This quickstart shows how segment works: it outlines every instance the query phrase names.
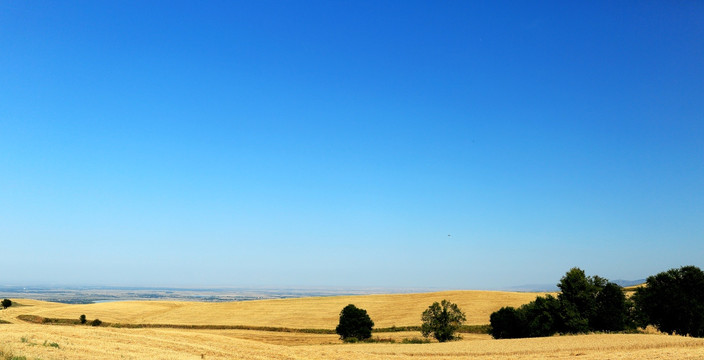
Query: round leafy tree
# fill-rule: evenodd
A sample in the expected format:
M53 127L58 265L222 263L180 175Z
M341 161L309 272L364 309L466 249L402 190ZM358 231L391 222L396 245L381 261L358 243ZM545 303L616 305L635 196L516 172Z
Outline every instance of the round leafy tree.
M672 269L647 278L646 285L637 289L633 299L635 303L636 310L642 319L641 325L650 324L654 325L661 331L672 334L688 335L696 337L704 337L704 271L694 266L686 266L678 269Z
M371 333L374 323L368 315L366 310L358 308L354 304L350 304L343 308L340 314L339 324L336 328L336 333L340 335L341 339L346 340L354 338L358 340L364 340L371 337Z
M421 327L421 331L424 337L428 337L431 333L440 342L456 339L454 334L466 319L465 314L461 311L457 305L443 299L441 303L435 302L427 309L423 312L422 317L423 323Z
M1 304L4 309L6 309L11 306L12 306L12 301L9 299L3 299L1 303Z
M561 303L564 332L573 333L589 332L590 328L589 320L595 316L596 312L596 296L606 281L598 276L592 277L587 277L584 271L578 268L572 268L563 276L558 285L561 291L558 298Z

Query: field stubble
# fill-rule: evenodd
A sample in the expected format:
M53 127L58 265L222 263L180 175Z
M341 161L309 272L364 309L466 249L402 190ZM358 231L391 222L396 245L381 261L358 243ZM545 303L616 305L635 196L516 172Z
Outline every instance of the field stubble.
M0 342L13 352L30 358L51 359L173 359L348 359L458 359L462 358L483 359L571 359L577 357L581 359L693 359L701 360L704 353L704 339L698 339L663 335L629 334L563 336L544 338L500 340L492 340L486 335L465 336L464 340L447 343L415 344L402 344L370 343L321 345L321 340L334 342L335 338L330 335L300 334L298 346L291 346L290 339L276 339L280 336L288 337L292 334L271 334L238 330L123 329L70 326L47 326L28 324L10 324L0 332ZM59 347L41 346L44 342L57 343ZM289 345L274 344L280 341ZM22 338L30 340L23 343ZM412 334L401 334L405 337Z
M418 325L420 312L435 299L447 298L460 303L473 323L487 323L490 312L504 305L519 305L534 299L537 294L481 292L449 292L445 293L298 299L219 304L160 302L132 302L85 305L66 305L27 300L18 300L23 306L0 311L0 318L13 324L0 324L0 350L33 359L173 359L398 359L528 359L668 359L703 360L704 339L656 334L602 334L525 339L493 340L488 335L464 334L462 340L448 343L402 344L403 338L420 338L419 332L374 333L374 337L397 343L372 343L342 344L336 335L242 330L207 330L152 328L139 329L81 326L62 326L31 324L16 320L19 314L31 314L49 317L75 318L84 313L91 319L97 317L102 320L126 323L139 323L139 319L150 320L154 323L283 326L298 328L334 328L340 308L350 302L371 310L370 314L383 326Z
M519 306L535 299L538 293L505 292L491 291L447 291L431 293L324 297L216 303L183 302L169 301L141 301L115 302L81 305L67 305L51 303L33 302L42 305L24 309L23 314L35 315L50 318L62 318L77 319L80 314L86 314L89 319L98 318L107 322L141 324L222 325L270 326L296 328L334 329L338 322L341 309L350 303L367 310L378 328L397 326L416 326L420 324L420 314L433 302L445 299L458 304L467 314L467 325L480 325L489 323L489 315L503 306Z

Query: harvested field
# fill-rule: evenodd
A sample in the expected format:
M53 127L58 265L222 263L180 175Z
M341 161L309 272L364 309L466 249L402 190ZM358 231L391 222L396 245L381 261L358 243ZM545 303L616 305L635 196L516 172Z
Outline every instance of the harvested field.
M581 359L695 359L700 360L704 351L704 340L676 336L637 334L589 335L507 340L494 340L485 335L473 335L457 342L422 344L341 344L319 345L317 339L312 346L304 344L320 336L325 341L335 342L335 338L328 335L303 335L299 343L292 343L285 339L281 342L289 345L276 344L271 335L257 332L234 331L158 329L125 329L66 326L20 325L5 325L0 335L1 350L29 358L52 359L174 359L414 359L457 359L461 358L484 359L572 359L577 356ZM56 343L58 347L42 345L46 343Z
M208 325L208 321L224 324L248 320L260 326L320 327L333 328L341 305L351 302L374 310L372 317L382 318L382 324L417 324L412 316L402 316L404 312L420 313L432 299L449 298L461 303L467 314L474 313L475 323L487 318L489 309L508 305L499 301L531 301L536 294L481 292L467 292L298 299L219 304L206 303L144 302L109 303L90 305L66 305L18 299L19 306L0 311L0 319L11 323L0 325L0 350L3 354L42 360L63 359L172 359L352 359L356 360L375 359L560 359L682 359L701 360L704 353L704 339L658 334L602 334L524 339L496 340L484 334L463 334L463 340L446 343L402 344L403 339L420 338L420 333L411 331L374 333L374 338L387 342L344 344L333 334L325 334L240 330L93 327L85 325L46 325L26 323L17 319L19 314L39 314L43 316L74 318L85 312L91 318L124 322L149 319L156 323L175 322ZM312 316L312 326L302 316L307 310L312 314L330 312L334 315ZM256 310L260 316L241 313ZM293 311L293 316L286 317L287 311Z
M106 322L141 324L225 325L272 326L294 328L335 329L339 318L339 313L344 306L353 303L357 306L366 309L377 327L406 326L418 326L421 314L432 302L447 299L459 305L467 314L467 324L472 325L488 324L491 313L503 306L519 306L533 300L543 293L531 293L488 291L447 291L431 293L322 297L218 303L156 301L114 302L84 305L66 305L37 302L33 303L46 305L23 308L22 314L36 315L49 318L61 318L76 319L83 313L90 319L98 318Z

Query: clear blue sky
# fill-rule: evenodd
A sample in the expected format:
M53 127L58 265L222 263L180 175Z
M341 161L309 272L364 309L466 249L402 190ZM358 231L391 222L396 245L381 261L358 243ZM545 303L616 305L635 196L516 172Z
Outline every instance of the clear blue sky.
M16 1L0 2L0 232L3 275L0 284L38 283L167 286L262 286L425 287L487 289L530 283L555 283L572 266L612 279L639 279L682 264L704 267L704 3L696 1L515 2L419 1Z

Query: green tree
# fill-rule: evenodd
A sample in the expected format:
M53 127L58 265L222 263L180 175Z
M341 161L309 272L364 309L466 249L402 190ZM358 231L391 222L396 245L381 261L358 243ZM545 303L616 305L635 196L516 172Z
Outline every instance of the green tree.
M1 304L4 309L6 309L11 306L12 306L12 301L9 299L3 299L1 303Z
M84 314L80 315L79 320L81 324L86 324L87 321L86 316L87 315Z
M636 312L641 320L641 326L651 324L655 326L661 331L671 334L676 333L682 335L688 335L696 337L704 337L704 272L696 266L685 266L678 269L672 269L647 278L645 286L637 289L633 297Z
M558 285L561 291L557 298L561 303L561 323L562 327L561 332L577 333L584 332L588 332L591 328L590 321L595 318L597 311L597 306L596 297L599 292L606 284L606 280L598 276L591 277L587 277L584 271L576 267L569 270L561 279Z
M598 276L587 277L582 269L574 268L569 270L561 280L558 286L562 291L557 298L550 295L543 297L537 297L535 301L523 305L517 309L509 308L503 308L491 315L492 335L496 338L551 336L556 333L576 333L596 330L603 331L620 331L631 325L631 308L620 287Z
M519 310L512 307L502 307L501 309L495 312L490 315L491 334L495 339L518 338L529 337L528 325L525 316L525 312Z
M534 302L523 305L519 310L523 312L526 320L528 336L533 337L542 337L551 336L558 332L562 326L560 314L561 306L559 300L551 295L544 296L546 297L538 296Z
M589 324L593 330L604 331L623 331L628 325L628 319L629 309L626 297L621 287L614 283L608 282L599 292L596 297L596 312Z
M94 319L91 323L91 326L100 326L102 325L102 321L98 319Z
M350 340L353 338L359 340L364 340L370 338L374 323L368 315L366 310L358 308L354 304L350 304L341 310L339 322L336 328L336 333L344 340Z
M548 295L544 297L539 296L535 300L516 309L509 307L502 308L498 311L491 314L490 319L492 336L497 339L502 338L514 338L550 336L556 333L561 326L561 304L554 296Z
M457 305L443 299L441 303L435 302L427 309L422 314L422 322L421 331L424 337L428 337L431 333L440 342L444 342L455 338L455 333L466 319L465 315Z

